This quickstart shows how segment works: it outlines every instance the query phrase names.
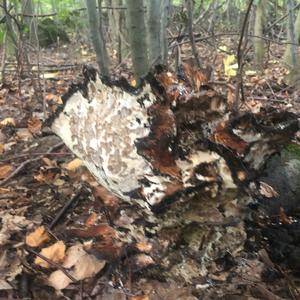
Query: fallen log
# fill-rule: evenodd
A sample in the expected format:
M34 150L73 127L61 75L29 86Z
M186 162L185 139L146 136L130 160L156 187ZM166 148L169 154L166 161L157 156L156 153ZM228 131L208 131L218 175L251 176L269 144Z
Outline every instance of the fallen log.
M132 87L125 79L113 80L101 78L93 68L85 67L83 73L86 80L81 84L73 85L67 94L62 97L63 103L48 120L48 125L83 162L100 184L121 200L111 203L114 213L112 218L113 228L108 225L100 228L107 234L100 234L87 250L108 261L121 263L133 272L143 271L143 275L162 279L171 278L192 282L200 282L200 278L216 267L216 261L227 255L236 256L242 250L246 237L244 222L247 204L252 201L253 183L262 170L269 157L278 152L291 140L299 128L298 116L286 111L264 110L256 114L249 111L234 113L226 99L209 86L205 74L188 65L182 65L177 75L160 67L145 77L139 87ZM90 237L96 232L86 229L73 229L72 233L82 238Z

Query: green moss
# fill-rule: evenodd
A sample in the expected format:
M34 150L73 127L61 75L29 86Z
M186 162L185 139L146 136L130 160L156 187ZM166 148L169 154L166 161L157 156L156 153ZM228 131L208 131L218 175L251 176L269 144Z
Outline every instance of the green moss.
M290 154L293 155L296 159L300 160L300 145L294 144L295 143L292 143L288 144L285 150Z

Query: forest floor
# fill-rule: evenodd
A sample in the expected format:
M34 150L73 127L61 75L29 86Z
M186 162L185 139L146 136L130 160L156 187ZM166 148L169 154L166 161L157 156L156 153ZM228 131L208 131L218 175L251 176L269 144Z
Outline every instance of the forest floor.
M108 225L106 213L100 200L101 188L95 187L95 183L82 164L47 127L43 126L45 106L55 105L61 101L61 95L67 91L72 82L79 82L83 64L94 62L95 58L90 49L71 44L64 46L42 50L39 55L41 77L37 80L28 77L23 79L17 75L16 66L12 63L7 66L7 77L0 91L0 214L2 220L0 230L0 299L129 299L133 300L166 299L300 299L300 278L286 266L273 262L269 256L270 248L248 242L253 246L242 250L238 257L234 257L221 273L216 267L215 273L203 278L203 284L185 284L181 282L160 282L155 279L143 279L143 273L134 274L117 266L105 266L98 260L94 261L90 255L86 257L80 275L82 280L75 283L66 266L61 265L61 256L67 248L78 246L78 240L82 239L78 229L97 224L97 232L89 233L89 238L99 235L110 235L110 229ZM283 50L277 46L272 49L270 58L263 72L255 72L251 66L245 68L244 87L247 101L243 104L254 112L266 106L271 106L277 109L283 108L296 113L300 112L299 90L287 84L287 71L280 62ZM214 75L211 83L214 88L227 96L228 101L232 101L235 93L234 77L224 77L224 59L228 58L228 54L221 52L213 53L210 48L203 46L200 50L202 61L215 62ZM49 278L55 269L67 275L71 284L61 292L49 286ZM117 75L127 75L129 62L125 61L115 69ZM40 250L54 244L47 255ZM32 66L33 76L37 76L38 66ZM187 45L183 52L186 57L190 55ZM90 183L99 194L90 191ZM281 221L289 217L282 212ZM35 90L40 89L38 98ZM45 261L45 256L52 258Z

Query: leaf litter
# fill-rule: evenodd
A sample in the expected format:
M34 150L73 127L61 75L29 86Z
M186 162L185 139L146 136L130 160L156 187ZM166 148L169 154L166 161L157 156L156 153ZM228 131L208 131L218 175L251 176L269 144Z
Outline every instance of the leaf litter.
M47 155L47 149L58 145L59 140L43 130L41 119L34 113L41 113L39 106L35 107L32 87L28 87L22 99L16 96L16 88L1 91L7 99L1 98L1 102L7 105L1 108L0 133L0 180L6 179L19 166L28 159L29 163L0 190L1 206L0 255L0 290L16 290L19 282L17 275L26 274L34 278L33 295L42 295L47 284L69 296L78 293L80 284L75 282L84 280L87 293L107 299L125 299L128 294L131 300L165 299L196 299L193 289L180 282L170 282L166 283L143 278L138 276L126 281L125 276L115 274L112 281L106 278L104 271L111 262L115 263L124 252L123 245L115 242L116 231L107 223L118 215L119 211L123 212L114 222L124 229L130 228L132 216L126 215L126 207L123 207L118 198L108 194L96 184L77 158L73 157L63 145ZM237 257L238 261L226 271L220 271L218 264L211 266L214 271L209 281L198 282L196 288L198 295L205 295L203 299L215 299L222 296L231 297L238 293L249 299L263 299L281 294L283 298L289 294L283 290L287 280L281 277L275 279L276 284L271 285L262 281L265 272L272 270L257 257ZM297 97L293 90L285 84L286 71L275 61L262 75L246 72L245 87L247 98L246 106L255 112L266 106L274 106L279 109L288 107L290 111L299 112L299 105L291 100ZM76 79L79 70L50 73L46 81L46 101L53 106L61 103L61 94L66 91L71 81ZM158 251L155 244L137 237L135 249L129 251L137 251L128 262L129 269L124 274L130 273L131 268L138 271L156 263L150 254L154 251ZM215 79L225 83L215 86L233 101L235 89L231 76L235 71L234 60L220 56L215 72ZM67 202L74 198L75 202L70 204L70 208L48 233L49 226ZM86 191L75 197L76 191L82 186L82 179L91 184L94 193ZM260 187L267 198L272 199L277 191L263 183ZM53 265L27 251L26 247L38 249ZM284 210L280 210L280 218L282 222L290 224L291 220ZM14 98L14 109L10 110L6 102ZM27 100L27 108L21 109L21 101ZM57 269L57 264L75 280L70 279L61 269ZM30 159L40 156L40 159L30 162ZM227 64L225 75L223 61ZM230 77L224 82L223 75ZM111 215L107 216L107 206ZM17 86L14 80L11 86ZM202 84L200 79L195 84ZM52 81L61 78L65 80Z

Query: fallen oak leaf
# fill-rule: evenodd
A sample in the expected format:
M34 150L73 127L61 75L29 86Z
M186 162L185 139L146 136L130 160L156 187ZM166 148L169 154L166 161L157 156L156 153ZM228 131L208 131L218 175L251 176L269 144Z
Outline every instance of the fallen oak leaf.
M55 263L62 262L65 256L65 253L66 247L63 241L59 241L54 244L48 247L42 249L40 253L42 255L51 261ZM49 268L49 263L43 259L39 257L36 257L34 263L40 266L45 268Z
M25 241L26 245L27 245L34 248L37 247L38 247L50 239L49 235L44 226L40 226L37 228L32 232L26 236Z
M69 273L73 278L79 281L88 278L95 276L99 272L103 269L106 263L104 260L99 260L93 255L87 254L84 250L82 244L79 243L69 248L66 252L66 255L62 266L69 269L73 268ZM66 288L72 281L69 277L60 270L58 270L50 274L48 280L48 284L58 290Z

